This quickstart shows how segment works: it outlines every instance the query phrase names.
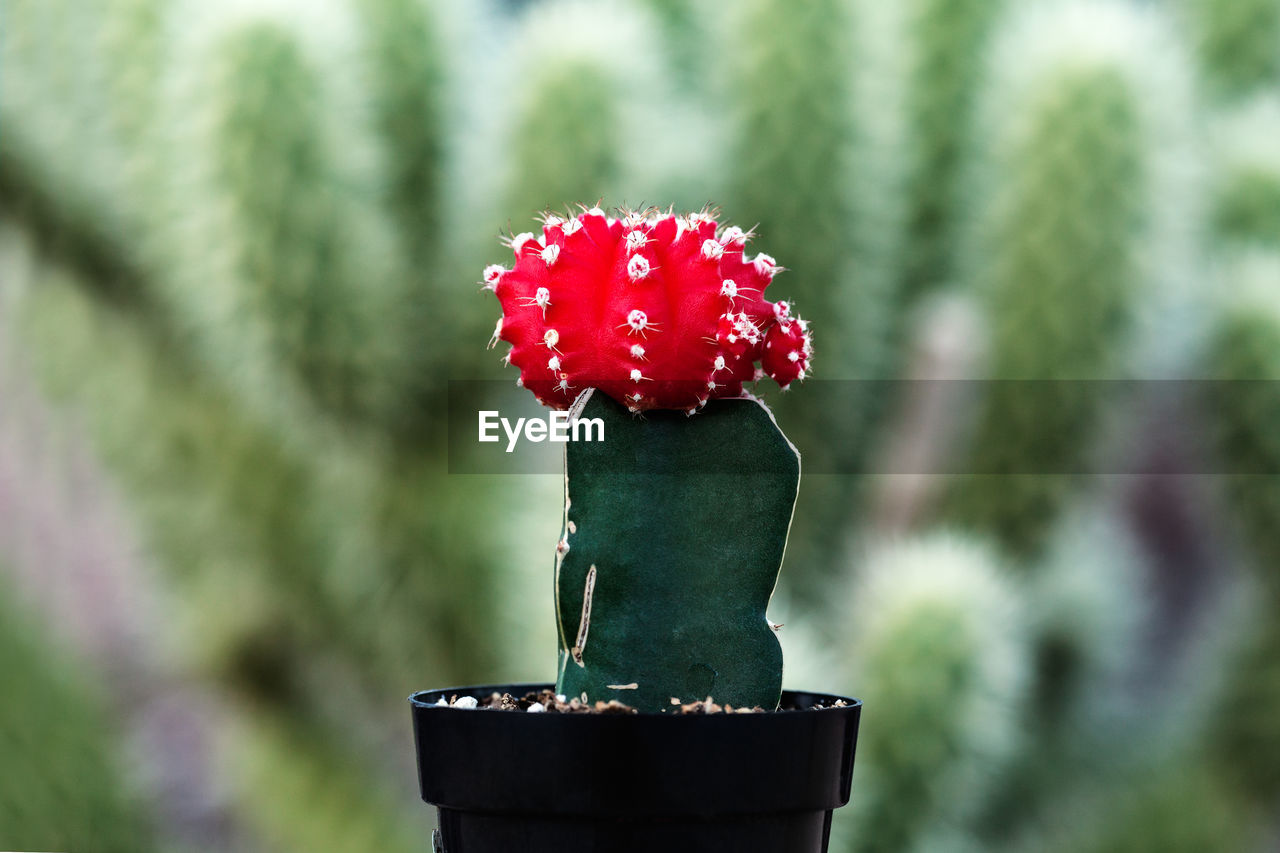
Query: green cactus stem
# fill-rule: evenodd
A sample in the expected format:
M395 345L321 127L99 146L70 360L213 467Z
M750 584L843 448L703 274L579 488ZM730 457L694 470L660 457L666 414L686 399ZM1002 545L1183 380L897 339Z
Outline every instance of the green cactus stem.
M627 83L639 77L660 90L666 67L654 67L649 60L656 52L649 21L622 4L589 4L578 0L562 0L533 7L521 22L507 74L513 95L505 142L510 166L506 178L504 210L523 211L554 210L563 213L570 204L607 197L620 201L623 193L636 191L624 184L631 166L625 153L640 136L636 108L644 109L648 94ZM524 220L511 224L516 232L526 229ZM636 163L652 151L636 151ZM632 66L632 59L641 62L641 70Z
M145 817L123 776L99 693L20 609L4 571L0 566L0 670L3 674L4 696L0 708L0 847L11 850L93 850L105 853L136 853L156 849Z
M1280 254L1272 251L1243 252L1224 267L1223 283L1233 296L1217 318L1209 349L1210 376L1204 410L1211 420L1216 452L1228 474L1222 481L1226 506L1256 569L1258 610L1254 624L1247 626L1229 657L1219 705L1232 711L1214 716L1210 733L1213 753L1230 779L1266 805L1280 795L1280 731L1274 723L1280 713L1280 540L1275 523L1280 509L1280 440L1274 428L1280 417L1280 303L1274 286L1280 281Z
M105 7L100 49L103 53L104 79L111 124L128 160L136 160L155 152L139 150L156 117L165 64L167 15L171 6L166 0L119 0Z
M972 122L974 92L980 75L984 47L1002 4L985 0L915 0L908 13L908 30L913 55L907 97L912 146L909 220L911 251L906 253L902 299L909 301L926 291L946 282L953 274L950 243L954 212L957 175L967 140L966 133Z
M816 377L838 380L880 379L892 375L900 304L895 291L903 254L898 247L904 230L902 108L900 92L901 14L898 4L854 3L838 0L799 4L778 0L748 0L716 12L726 50L724 61L715 65L729 131L723 207L731 217L748 225L769 245L781 247L787 290L809 313L841 331L820 339L824 357ZM769 401L786 420L797 443L823 456L812 470L849 471L860 465L887 398L867 382L848 382L826 407L806 407L785 396ZM796 518L794 591L804 600L819 600L861 497L862 478L820 476L807 484Z
M1275 0L1181 0L1187 25L1198 53L1202 70L1212 94L1220 98L1229 99L1280 84L1280 3Z
M1274 426L1280 421L1280 394L1276 385L1280 378L1280 301L1274 287L1280 279L1280 254L1262 251L1242 254L1224 267L1223 283L1234 295L1221 311L1209 340L1208 363L1214 381L1206 384L1205 412L1209 415L1216 451L1229 475L1223 483L1233 522L1251 551L1259 570L1259 578L1280 608L1280 536L1275 525L1280 512L1280 486L1274 473L1280 469L1280 438Z
M1217 154L1210 206L1212 221L1217 236L1234 246L1267 246L1280 250L1280 148L1274 141L1280 137L1280 96L1269 94L1250 100L1221 118L1214 134L1213 149Z
M1017 716L1027 696L1029 656L1024 601L991 548L980 542L936 533L928 537L873 550L853 593L846 639L847 681L868 704L867 722L859 746L861 788L852 805L849 851L914 850L936 825L963 821L979 806L994 776L1018 747Z
M816 314L829 318L839 307L839 292L831 283L841 275L848 248L846 234L851 210L848 135L853 126L850 109L852 60L845 48L853 25L847 2L832 0L799 5L778 0L754 0L731 10L731 20L736 24L733 56L738 64L731 88L737 124L730 199L726 206L734 220L759 224L755 230L773 245L786 247L794 297ZM844 352L828 350L827 357L844 364ZM848 344L833 340L830 345L844 347Z
M383 203L395 220L408 253L417 265L427 265L432 257L440 215L441 165L445 151L443 104L444 58L440 49L434 9L421 0L361 0L357 5L367 29L365 42L370 68L375 123L388 161Z
M246 244L242 264L273 327L275 347L311 387L326 397L331 393L339 397L324 402L344 406L344 397L359 384L348 373L349 366L328 357L336 337L321 322L342 317L337 305L324 303L336 267L340 222L335 198L328 188L327 158L320 126L320 83L297 41L286 31L265 24L247 26L226 40L223 54L229 98L217 130L220 174L229 189Z
M1266 809L1280 794L1280 728L1275 724L1280 711L1280 620L1276 616L1280 603L1273 597L1239 638L1227 661L1227 676L1216 705L1228 711L1213 716L1208 734L1211 754L1223 776L1241 792Z
M712 399L698 415L659 409L638 418L600 392L587 391L571 410L580 423L598 418L604 427L604 441L574 441L566 445L565 525L557 552L555 579L560 644L558 692L591 701L614 700L653 713L707 697L737 707L776 708L781 694L782 651L765 612L778 576L798 488L800 459L763 404L753 399Z
M1103 424L1105 380L1127 376L1153 317L1168 306L1159 304L1179 273L1163 266L1176 225L1167 216L1177 185L1163 159L1180 144L1180 124L1166 115L1181 101L1183 73L1158 19L1116 3L1087 2L1031 8L1015 19L999 42L983 113L992 126L993 140L979 155L970 199L979 213L962 249L963 281L982 301L989 327L988 378L996 380L985 387L969 457L969 476L954 491L954 520L996 536L1014 555L1037 557L1066 498L1078 485L1067 474L1086 470Z

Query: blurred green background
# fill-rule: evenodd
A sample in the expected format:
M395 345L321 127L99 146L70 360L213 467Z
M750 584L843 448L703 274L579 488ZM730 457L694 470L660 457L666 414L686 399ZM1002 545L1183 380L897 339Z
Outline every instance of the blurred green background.
M506 260L496 235L533 229L535 212L576 202L720 208L788 269L770 291L814 319L817 381L850 380L818 410L800 392L766 395L797 446L852 474L806 474L775 607L792 687L852 693L866 700L852 803L837 819L833 851L1237 851L1280 847L1280 0L917 0L506 2L399 0L0 0L0 848L85 851L423 851L433 816L416 798L405 695L421 687L553 678L555 651L550 575L561 509L558 476L448 474L443 433L448 379L516 379L484 347L498 308L477 286L483 265ZM1144 379L1117 396L1105 380Z

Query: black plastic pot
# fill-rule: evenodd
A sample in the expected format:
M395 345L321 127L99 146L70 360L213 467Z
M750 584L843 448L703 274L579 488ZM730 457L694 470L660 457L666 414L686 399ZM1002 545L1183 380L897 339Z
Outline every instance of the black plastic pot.
M471 696L481 699L497 692L521 697L551 684L477 686L421 692L411 697L422 799L438 807L439 827L434 846L442 853L639 853L698 851L702 853L821 853L827 849L832 810L848 803L861 702L833 695L784 691L779 712L744 714L567 714L461 709L435 705L443 696ZM814 708L839 699L849 703L842 708Z

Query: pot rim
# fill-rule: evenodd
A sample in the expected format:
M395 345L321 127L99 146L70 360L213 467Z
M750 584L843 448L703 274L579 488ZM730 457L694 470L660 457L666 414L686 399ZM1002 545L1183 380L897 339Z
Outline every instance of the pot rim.
M410 697L422 799L445 809L495 813L606 817L754 814L831 810L848 802L861 702L846 699L850 704L800 713L793 710L750 713L674 714L534 713L435 706L439 697L457 694L483 698L494 692L525 693L552 687L545 683L482 685L419 692ZM846 697L783 690L783 697L803 710L818 702Z
M558 718L571 717L624 719L632 717L681 719L686 718L704 719L710 717L755 717L788 714L800 711L845 709L862 706L861 699L830 693L783 689L782 697L807 703L807 707L780 707L774 710L744 714L674 714L669 712L640 711L630 714L563 713L549 715ZM547 682L518 682L516 683L469 685L416 691L406 699L416 709L433 709L437 711L465 711L480 710L437 705L439 697L454 694L482 699L497 693L508 693L518 698L547 689L554 689L555 684ZM844 701L844 706L833 706L834 701ZM513 716L520 716L514 711L502 711ZM529 717L542 717L538 714L523 714ZM825 702L825 707L812 707ZM431 700L424 698L430 694Z

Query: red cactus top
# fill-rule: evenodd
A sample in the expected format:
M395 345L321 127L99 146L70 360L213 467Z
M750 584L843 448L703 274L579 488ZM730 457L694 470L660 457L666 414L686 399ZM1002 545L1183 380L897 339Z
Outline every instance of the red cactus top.
M768 375L784 389L806 375L813 352L807 325L784 302L770 303L763 296L779 266L765 253L748 259L744 250L750 235L733 226L720 228L714 216L706 212L684 215L621 211L617 219L594 207L570 219L547 216L540 239L527 232L511 239L516 262L510 270L495 264L484 269L484 286L494 291L504 310L489 346L502 339L512 345L506 360L521 369L520 382L545 405L563 410L587 387L597 388L636 412L656 408L695 411L711 398L742 396L744 383Z

